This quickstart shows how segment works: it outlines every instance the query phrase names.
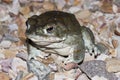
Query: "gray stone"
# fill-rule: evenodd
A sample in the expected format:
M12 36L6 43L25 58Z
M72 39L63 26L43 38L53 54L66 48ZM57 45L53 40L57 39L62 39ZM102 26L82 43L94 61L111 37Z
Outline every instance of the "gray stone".
M85 73L86 73L89 78L91 78L95 76L98 76L107 78L109 80L117 80L117 77L114 75L116 74L110 73L105 69L106 67L106 63L104 61L98 60L91 60L93 61L88 61L83 63L83 64L80 65L81 70Z
M91 80L84 74L83 74L79 76L77 80Z

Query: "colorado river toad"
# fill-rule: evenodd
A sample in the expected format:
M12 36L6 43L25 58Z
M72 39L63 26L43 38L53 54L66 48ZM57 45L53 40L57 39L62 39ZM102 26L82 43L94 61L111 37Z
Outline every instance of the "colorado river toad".
M39 50L42 52L48 53L51 54L51 53L56 54L63 56L70 56L66 59L65 63L72 62L78 63L82 62L84 58L85 52L87 49L90 53L94 52L95 54L100 53L100 52L96 46L95 43L94 37L92 32L89 28L82 26L81 27L79 23L77 20L74 15L69 13L58 11L49 11L39 15L40 16L35 15L29 18L26 23L27 27L26 33L28 45L29 59L34 58L40 54L42 54L37 50Z
M67 56L67 58L65 57L64 64L72 62L76 64L81 62L84 60L85 52L86 51L88 51L90 53L94 53L95 55L95 56L104 51L105 51L105 47L103 45L99 44L95 44L95 41L94 36L91 30L88 28L84 26L81 26L73 14L68 13L59 11L49 11L44 13L43 13L40 15L39 16L35 15L29 18L28 19L26 22L27 27L26 32L27 41L27 45L29 56L28 61L27 59L28 66L28 70L29 72L33 72L38 78L38 80L48 80L50 79L46 79L51 70L50 69L49 67L45 65L41 62L37 60L37 57L45 58L46 57L40 55L43 54L47 56L47 52L49 54L56 54L64 57L65 56Z

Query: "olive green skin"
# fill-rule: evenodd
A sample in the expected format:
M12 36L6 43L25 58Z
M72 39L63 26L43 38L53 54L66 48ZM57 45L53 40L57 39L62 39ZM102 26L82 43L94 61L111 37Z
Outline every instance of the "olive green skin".
M64 40L58 41L58 44L60 42L63 44L67 45L71 47L72 47L72 58L71 62L79 63L83 61L85 54L85 50L87 49L93 51L90 49L93 49L95 41L94 42L94 37L92 31L89 29L83 26L80 26L79 22L77 20L74 15L69 13L58 11L49 11L47 12L46 12L40 15L39 16L35 15L27 19L29 20L26 21L26 25L28 26L26 30L26 33L28 45L28 51L31 55L32 53L29 51L32 49L29 49L29 45L31 45L36 48L42 50L42 48L47 49L55 50L56 47L46 47L46 45L41 45L40 43L38 44L32 40L30 36L35 37L35 36L39 36L45 38L50 38L50 37L62 39L65 38ZM51 34L49 35L44 33L43 29L46 29L46 26L49 25L53 25L54 23L55 27L53 31L52 32L51 31L52 35ZM67 56L65 55L69 56L69 52L68 50L68 54L63 54L58 52L57 54L61 55L62 56ZM38 38L37 42L42 41L42 38L40 41ZM52 43L57 43L57 41L55 42ZM87 42L89 43L84 43Z

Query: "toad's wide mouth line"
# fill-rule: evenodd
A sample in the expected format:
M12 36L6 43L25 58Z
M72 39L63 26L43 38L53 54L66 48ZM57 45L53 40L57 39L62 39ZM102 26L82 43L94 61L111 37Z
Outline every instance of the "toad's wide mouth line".
M66 40L66 37L61 38L55 37L44 37L40 36L28 35L27 37L33 41L33 42L37 43L41 42L42 43L58 43Z
M41 48L48 49L59 49L68 47L69 46L62 43L62 46L60 46L54 47L50 45L52 45L56 42L52 43L49 42L48 44L38 44L34 42L30 39L28 39L28 43L37 48L41 50ZM60 42L56 44L60 45L58 44L60 43L61 45L61 42Z

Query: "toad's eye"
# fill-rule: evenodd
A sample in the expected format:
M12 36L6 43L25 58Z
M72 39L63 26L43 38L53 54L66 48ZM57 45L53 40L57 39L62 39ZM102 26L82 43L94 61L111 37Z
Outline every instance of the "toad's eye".
M43 30L45 34L51 34L53 32L54 28L55 27L51 26Z
M51 33L53 30L54 29L53 26L50 27L45 30L49 33Z

